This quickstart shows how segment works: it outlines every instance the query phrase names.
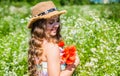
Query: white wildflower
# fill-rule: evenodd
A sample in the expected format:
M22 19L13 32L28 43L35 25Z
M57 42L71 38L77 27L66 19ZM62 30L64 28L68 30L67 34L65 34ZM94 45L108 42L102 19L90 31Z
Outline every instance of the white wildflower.
M84 65L87 67L91 67L94 66L94 62L88 62Z
M26 21L23 19L21 19L20 23L24 23Z
M120 46L117 46L116 48L117 52L119 50L120 52Z
M91 61L94 62L98 62L98 59L97 58L93 58L92 56Z
M96 48L92 48L90 49L92 53L95 53L96 52Z

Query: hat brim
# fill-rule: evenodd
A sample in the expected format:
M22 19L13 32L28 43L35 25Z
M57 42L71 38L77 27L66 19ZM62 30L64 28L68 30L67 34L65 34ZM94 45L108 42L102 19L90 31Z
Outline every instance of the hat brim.
M64 11L55 11L42 16L38 16L31 18L27 25L28 28L31 28L33 23L39 19L47 19L51 17L56 15L60 15L66 13L66 10L62 10Z

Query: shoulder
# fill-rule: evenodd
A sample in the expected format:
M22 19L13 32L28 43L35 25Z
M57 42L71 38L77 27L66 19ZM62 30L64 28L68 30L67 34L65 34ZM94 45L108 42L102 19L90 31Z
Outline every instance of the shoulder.
M53 43L45 43L43 46L44 49L47 50L45 49L49 50L54 49L58 49L58 45Z
M58 55L59 53L59 48L57 44L51 43L45 43L43 46L44 51L45 49L46 55Z

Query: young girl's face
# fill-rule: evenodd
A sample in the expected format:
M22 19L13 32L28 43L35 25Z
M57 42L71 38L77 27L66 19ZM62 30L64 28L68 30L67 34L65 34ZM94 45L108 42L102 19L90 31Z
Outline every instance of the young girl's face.
M50 35L51 36L55 36L57 34L57 30L60 25L60 23L59 16L54 16L52 17L48 19L47 18L46 27L47 25L46 29L46 33Z

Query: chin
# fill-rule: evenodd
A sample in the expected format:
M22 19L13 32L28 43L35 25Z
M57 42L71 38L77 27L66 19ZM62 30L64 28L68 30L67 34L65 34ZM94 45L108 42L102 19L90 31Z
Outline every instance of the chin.
M51 36L56 36L56 33L51 33Z

